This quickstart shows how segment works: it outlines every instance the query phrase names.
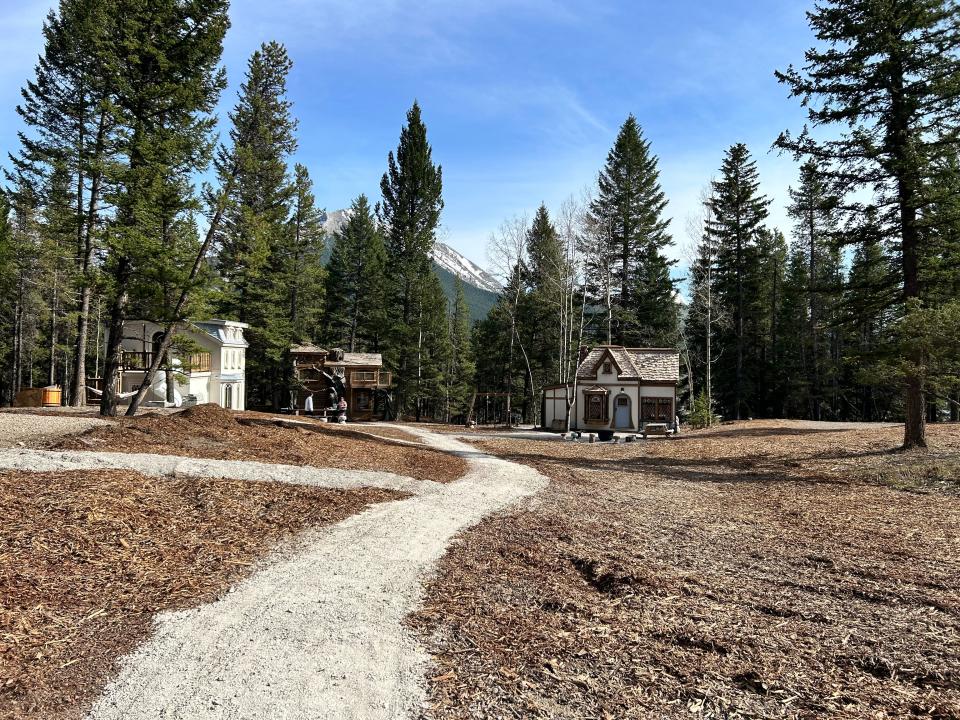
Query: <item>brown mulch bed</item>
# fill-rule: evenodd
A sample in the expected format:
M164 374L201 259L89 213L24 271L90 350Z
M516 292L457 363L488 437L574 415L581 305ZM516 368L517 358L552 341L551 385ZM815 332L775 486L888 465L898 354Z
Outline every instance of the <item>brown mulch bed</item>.
M303 529L335 523L373 503L400 498L404 494L378 489L334 490L282 484L199 479L156 479L125 471L57 473L0 472L0 663L0 718L72 719L81 717L113 671L115 661L145 639L151 631L153 614L163 610L184 609L214 600L252 568L252 564L278 542Z
M246 426L239 422L239 418L270 419L273 415L254 413L237 413L212 405L198 405L175 414L145 416L119 419L109 427L100 427L59 443L56 448L63 449L165 454L212 459L251 460L285 464L334 468L387 471L424 480L448 482L460 477L467 471L464 459L434 449L381 442L373 438L360 437L323 423L313 422L316 432L273 426Z
M334 423L321 423L314 421L318 423L322 428L331 432L340 432L346 434L356 434L373 436L387 439L418 443L423 443L418 436L399 428L361 422L344 424ZM302 420L299 416L296 420Z
M421 612L410 619L426 639L437 663L431 679L431 718L662 718L666 717L761 718L960 718L960 496L922 482L907 493L883 483L882 468L894 463L906 477L911 467L941 463L925 454L887 452L899 439L899 429L863 428L817 432L792 423L748 423L669 440L623 445L595 445L502 439L477 443L484 450L535 466L553 479L549 488L520 512L493 517L464 534L444 559ZM957 427L931 428L935 458L957 456Z

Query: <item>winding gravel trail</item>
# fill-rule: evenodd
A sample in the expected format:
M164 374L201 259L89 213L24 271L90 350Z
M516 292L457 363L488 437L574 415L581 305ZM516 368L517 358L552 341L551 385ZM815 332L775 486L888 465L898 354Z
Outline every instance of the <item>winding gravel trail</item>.
M391 719L417 716L426 699L424 677L430 658L404 625L404 618L422 603L423 581L444 553L454 535L485 517L541 490L548 481L535 470L483 454L451 437L416 431L428 445L464 455L470 466L465 477L405 500L379 504L332 527L306 534L296 546L276 555L222 599L193 610L159 615L153 638L121 662L121 670L91 711L89 720L220 719L239 720L271 718L324 720L330 718Z
M431 481L422 481L387 472L322 468L274 464L251 461L204 459L170 455L89 451L9 449L0 451L0 470L21 470L35 472L82 470L125 469L152 476L165 477L187 476L257 481L271 481L331 488L376 487L418 494L432 491L440 485Z

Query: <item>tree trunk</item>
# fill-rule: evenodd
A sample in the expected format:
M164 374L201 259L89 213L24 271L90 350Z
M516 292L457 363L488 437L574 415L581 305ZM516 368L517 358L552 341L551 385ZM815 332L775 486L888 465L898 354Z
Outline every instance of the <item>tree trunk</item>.
M131 271L129 258L120 257L115 273L115 296L110 308L109 329L107 343L102 394L100 408L100 415L113 417L117 415L118 392L118 382L122 365L122 341L128 295L128 285ZM156 357L153 362L159 362Z
M171 353L168 349L165 355L165 381L166 389L165 400L167 404L172 405L175 403L175 374L173 370Z
M743 386L743 367L744 345L743 320L744 310L743 265L743 241L738 232L736 253L737 273L737 292L736 347L737 355L736 359L735 402L735 420L741 420L741 413Z
M56 270L54 272L53 296L50 311L50 319L49 360L48 385L53 386L56 380L56 351L57 329L58 278L58 274Z
M18 289L18 293L14 309L14 322L12 362L10 386L11 402L20 391L21 385L22 344L23 338L22 326L23 322L23 299L22 284Z
M811 375L810 410L812 420L817 421L821 420L820 399L821 392L819 362L819 346L817 329L818 317L818 308L816 294L816 260L815 221L812 207L809 211L809 258L808 299L809 307L811 355Z
M909 377L907 383L905 398L905 412L906 416L904 442L904 448L923 448L927 447L925 434L926 428L925 395L919 378Z
M101 183L101 172L94 172L91 178L91 189L83 231L83 240L78 249L78 259L81 273L80 300L77 322L77 337L74 350L73 369L73 381L71 385L70 405L75 407L85 405L86 365L86 355L89 333L89 320L93 283L91 275L94 245L93 234L97 213L97 206ZM95 158L99 159L103 152L106 132L107 114L103 110L100 117L95 148Z

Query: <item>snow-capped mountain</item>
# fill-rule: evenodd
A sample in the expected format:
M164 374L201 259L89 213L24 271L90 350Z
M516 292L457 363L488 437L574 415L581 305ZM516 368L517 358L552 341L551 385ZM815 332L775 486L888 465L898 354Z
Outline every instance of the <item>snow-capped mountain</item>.
M432 259L437 266L460 278L462 282L485 291L497 294L502 289L497 279L478 265L444 243L437 241L433 250ZM350 218L350 209L343 209L325 213L324 220L324 228L329 236L338 231Z
M463 282L493 293L499 293L502 288L496 278L473 262L449 246L444 243L437 241L434 247L432 258L435 264L455 275Z

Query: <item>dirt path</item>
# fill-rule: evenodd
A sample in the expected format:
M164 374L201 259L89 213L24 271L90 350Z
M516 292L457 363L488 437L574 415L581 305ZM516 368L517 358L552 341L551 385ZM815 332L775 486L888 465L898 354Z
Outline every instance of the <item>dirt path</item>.
M36 472L83 470L126 469L153 476L183 476L281 482L332 488L376 487L418 494L431 491L438 487L438 483L417 480L387 472L337 469L274 464L252 461L206 459L167 455L81 451L12 449L0 451L0 470L22 470Z
M248 719L278 716L289 720L339 718L397 718L415 716L425 701L424 677L430 658L403 622L423 601L423 581L443 555L454 535L485 517L541 490L548 481L532 468L484 455L453 438L419 431L426 444L465 456L471 468L463 478L407 500L380 504L325 531L312 532L293 550L275 557L219 601L194 610L160 615L153 638L122 662L120 673L91 711L90 720L173 718Z

